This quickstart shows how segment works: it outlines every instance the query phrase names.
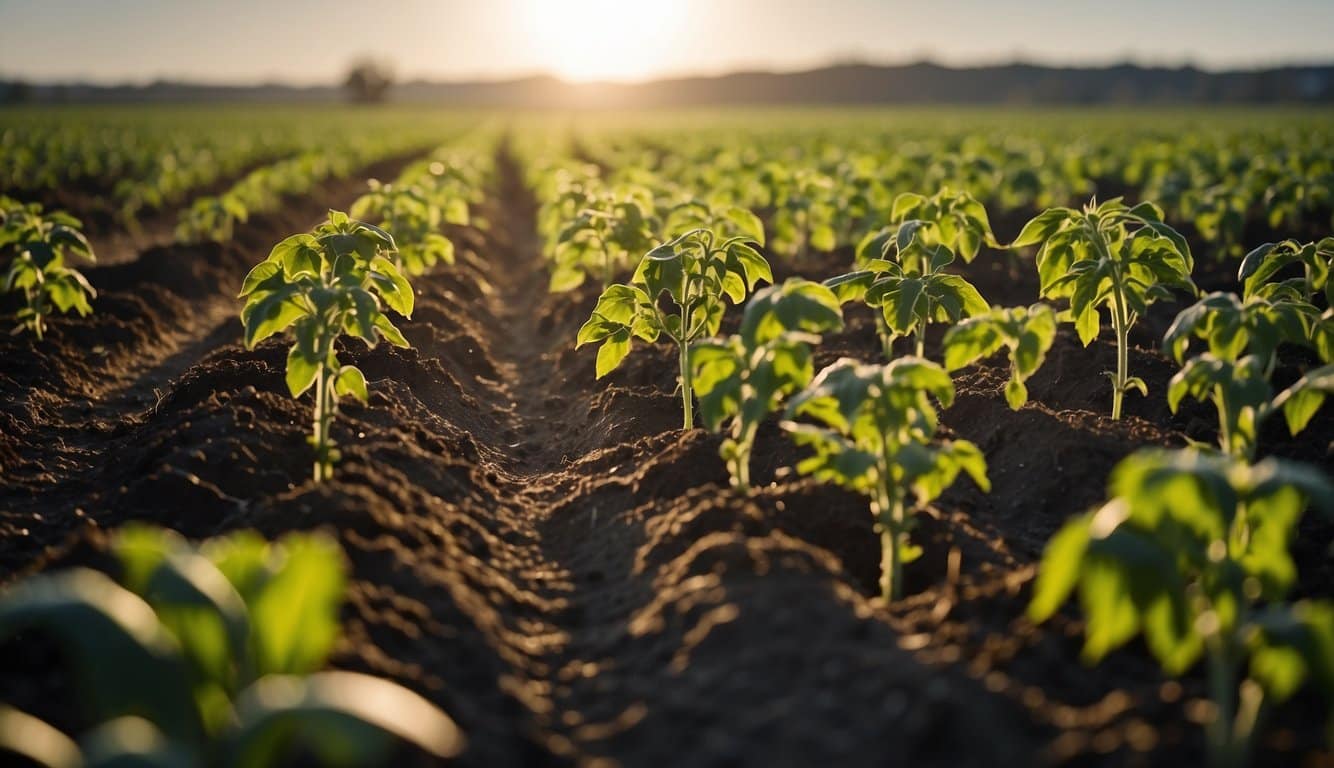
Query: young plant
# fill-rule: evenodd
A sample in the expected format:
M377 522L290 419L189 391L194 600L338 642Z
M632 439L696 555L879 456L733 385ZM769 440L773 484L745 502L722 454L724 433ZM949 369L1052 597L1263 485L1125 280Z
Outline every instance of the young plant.
M1296 298L1283 298L1284 293L1274 293L1272 301L1260 292L1243 301L1234 294L1213 292L1179 314L1165 336L1164 347L1183 367L1169 383L1168 405L1175 414L1185 396L1214 403L1219 419L1219 443L1224 452L1253 460L1262 425L1274 412L1282 411L1293 436L1305 428L1334 386L1334 365L1311 371L1275 396L1270 380L1277 361L1277 350L1281 343L1307 344L1318 310ZM1203 339L1207 344L1205 352L1186 360L1192 340Z
M952 372L991 355L1001 348L1009 349L1010 376L1005 389L1006 400L1013 410L1019 410L1028 400L1028 391L1024 382L1041 367L1055 338L1057 325L1056 313L1047 305L1039 303L1026 308L995 308L986 314L968 318L947 331L943 341L946 370Z
M908 540L915 513L952 485L960 471L966 472L985 491L989 490L985 458L971 441L936 439L938 416L932 397L948 408L955 393L950 377L939 365L920 358L904 357L885 365L866 365L845 357L821 371L808 387L788 401L788 419L806 417L819 424L786 421L781 424L797 444L813 449L814 454L797 464L798 471L869 497L882 547L881 595L884 600L897 599L902 593L902 566L921 554Z
M391 259L396 249L393 238L381 229L349 218L344 212L330 211L328 220L309 234L297 234L282 241L246 277L239 297L246 300L241 313L247 349L272 335L291 329L294 340L287 359L286 381L293 398L315 388L313 435L308 439L315 450L314 481L328 480L339 455L329 432L341 397L347 395L366 403L368 395L364 374L353 365L340 365L334 343L345 334L375 345L381 337L399 348L409 344L383 311L383 305L406 318L412 316L414 292Z
M93 263L95 258L92 248L80 230L80 221L62 211L44 213L40 204L23 205L6 198L0 199L0 252L11 250L16 253L4 280L4 292L21 291L24 303L15 316L18 323L13 332L32 331L39 341L43 338L49 316L54 310L65 314L72 310L85 317L93 311L90 302L97 293L82 273L66 264L74 255Z
M761 289L747 303L738 333L725 339L702 341L691 347L692 381L698 396L701 419L710 430L717 431L728 421L728 438L724 440L719 451L727 466L733 488L743 493L750 489L750 458L758 428L765 417L779 407L784 397L808 385L814 373L809 345L819 342L818 334L842 328L842 315L837 297L824 285L794 277L781 284Z
M226 242L231 240L234 234L236 224L246 222L250 214L249 208L240 197L230 194L206 197L194 201L189 208L181 212L174 235L179 243L196 244L208 242Z
M1243 300L1231 293L1215 292L1207 295L1177 315L1164 337L1164 347L1178 362L1182 362L1193 340L1204 340L1210 355L1233 362L1246 354L1256 355L1263 363L1267 378L1276 366L1278 348L1283 343L1307 345L1313 327L1318 321L1319 309L1298 299L1286 298L1274 294L1272 299L1256 293Z
M280 766L306 755L320 765L381 764L398 738L443 759L461 753L465 740L452 720L420 696L387 680L348 672L322 672L339 634L338 613L347 580L341 552L334 541L316 534L291 534L271 544L252 532L235 533L194 546L169 530L134 526L115 534L112 547L119 561L119 581L84 567L34 576L0 593L0 638L35 629L55 641L72 671L84 717L99 725L77 743L48 724L0 704L0 749L51 768L127 766Z
M1254 249L1245 256L1238 271L1238 280L1242 282L1245 298L1259 297L1268 298L1295 298L1307 304L1314 304L1321 293L1325 294L1327 305L1334 305L1334 283L1330 283L1329 276L1334 258L1334 237L1328 237L1319 241L1303 244L1293 240L1264 244ZM1299 276L1280 279L1281 272L1292 265L1300 265L1302 271Z
M593 199L557 236L549 289L554 292L570 291L582 284L589 273L599 274L604 289L611 285L618 269L624 268L632 254L642 253L654 246L649 217L642 201L629 196L621 200L611 194Z
M595 371L599 379L617 368L629 353L633 337L651 343L664 334L678 346L684 429L693 429L693 393L690 348L702 339L718 333L727 303L740 304L761 280L772 283L771 266L749 242L763 243L762 231L724 238L708 228L696 228L648 252L642 259L629 284L612 284L603 291L589 320L579 329L576 346L600 342Z
M991 228L985 207L970 194L943 188L930 197L913 193L902 193L895 198L891 208L891 221L895 226L868 235L858 249L874 251L877 246L883 253L885 240L892 237L898 225L908 221L920 221L930 224L918 234L927 245L943 245L958 254L966 263L970 263L978 254L983 243L996 249L1000 247Z
M1097 337L1101 325L1099 309L1106 307L1117 339L1117 371L1108 374L1113 384L1112 419L1120 419L1124 395L1133 388L1147 395L1147 386L1142 379L1129 375L1129 333L1137 318L1156 300L1170 297L1170 286L1192 292L1196 291L1190 277L1194 263L1186 239L1162 221L1162 211L1151 202L1128 207L1118 198L1098 205L1095 200L1080 211L1068 208L1050 208L1028 222L1010 248L1038 245L1037 262L1042 298L1069 298L1070 316L1085 347Z
M955 259L954 252L942 242L935 224L919 220L908 220L884 233L864 240L857 256L859 269L824 281L843 302L862 301L876 310L879 318L878 329L886 358L893 359L892 343L900 336L913 336L916 357L924 356L926 327L933 322L954 324L965 318L985 313L990 309L977 289L963 277L944 271Z
M1246 764L1266 703L1283 701L1309 679L1327 696L1334 695L1334 606L1327 601L1284 603L1298 576L1287 546L1308 503L1327 515L1334 511L1334 489L1319 470L1271 459L1252 465L1231 457L1152 449L1132 454L1113 471L1109 492L1112 499L1099 509L1070 521L1050 540L1042 558L1029 615L1038 623L1050 618L1076 589L1086 622L1083 658L1092 664L1140 634L1168 675L1182 675L1204 657L1208 668L1209 691L1216 710L1206 732L1211 764L1232 768Z
M1182 368L1171 380L1167 395L1169 407L1175 413L1185 396L1214 403L1219 417L1219 443L1223 451L1238 457L1252 459L1256 453L1262 426L1275 413L1282 411L1290 433L1294 436L1303 431L1322 406L1327 395L1334 393L1334 363L1308 372L1275 396L1263 358L1257 355L1249 355L1233 360L1206 352L1185 362Z
M453 242L439 231L445 222L467 224L468 212L466 201L451 197L448 208L435 204L424 189L410 185L383 184L376 180L369 180L369 191L355 201L349 211L349 216L360 220L372 215L380 221L379 226L394 238L397 249L392 259L396 267L410 275L423 275L439 263L453 265L455 258L455 248Z

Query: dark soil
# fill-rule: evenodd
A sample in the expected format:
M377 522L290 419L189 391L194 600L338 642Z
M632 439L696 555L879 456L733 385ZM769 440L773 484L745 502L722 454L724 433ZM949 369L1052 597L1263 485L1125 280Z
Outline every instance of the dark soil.
M347 404L334 427L345 457L331 483L309 483L308 403L289 398L282 378L286 347L277 340L243 350L234 294L244 273L277 240L318 220L328 203L348 203L360 185L336 182L277 216L252 221L226 246L150 249L129 263L88 271L101 292L93 318L59 320L40 348L17 336L0 340L0 583L58 564L101 562L102 532L132 520L159 521L198 538L249 526L270 535L319 527L335 533L347 550L353 576L335 665L393 678L440 704L470 736L467 765L1174 765L1201 763L1202 680L1168 681L1138 643L1091 669L1078 662L1081 626L1073 611L1039 627L1023 618L1037 560L1047 539L1067 518L1101 501L1111 466L1136 448L1212 439L1212 413L1200 406L1169 414L1162 397L1175 366L1156 352L1155 327L1174 307L1146 318L1131 365L1152 394L1127 400L1127 418L1113 423L1106 379L1116 351L1106 335L1087 349L1065 328L1019 412L1003 401L1004 359L991 359L956 376L958 400L943 416L947 432L976 441L987 455L994 490L987 495L963 480L928 510L916 534L927 554L906 569L909 598L887 607L874 601L879 551L864 500L790 475L798 453L768 424L755 455L756 492L744 498L729 492L716 435L680 431L672 350L641 347L606 381L593 380L593 350L573 350L572 339L596 297L596 288L549 296L533 225L535 204L510 156L501 151L499 184L483 212L492 229L460 232L459 265L418 280L418 311L401 325L414 349L347 345L342 354L371 380L370 405ZM28 639L0 647L0 698L76 728L68 686L52 668L51 650ZM1268 766L1329 762L1318 703L1300 697L1272 713L1257 762ZM1330 525L1305 524L1296 550L1304 594L1334 594ZM965 269L998 304L1032 303L1037 286L997 254L985 254ZM1328 408L1299 440L1268 433L1264 451L1327 465L1334 428ZM827 339L817 361L880 355L870 315L852 310L848 330ZM811 259L799 272L818 279L842 270L848 254ZM390 177L393 163L368 172Z

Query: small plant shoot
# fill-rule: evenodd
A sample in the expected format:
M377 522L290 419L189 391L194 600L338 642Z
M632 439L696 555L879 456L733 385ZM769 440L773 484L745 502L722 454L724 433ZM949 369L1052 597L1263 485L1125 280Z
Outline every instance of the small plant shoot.
M468 224L467 202L450 197L448 208L434 201L425 189L411 185L386 184L371 179L368 192L354 202L348 213L354 219L376 218L381 228L394 238L396 248L392 260L399 270L413 276L425 274L439 264L453 265L455 258L455 244L440 231L444 223Z
M919 220L909 220L878 236L864 240L857 257L859 269L824 281L843 302L862 301L877 311L879 332L886 358L893 359L893 340L903 336L913 336L916 357L925 355L926 326L931 323L955 324L965 318L985 313L989 308L985 300L974 286L962 277L944 270L955 260L955 253L941 241L936 224Z
M1183 675L1204 658L1214 714L1205 728L1211 764L1228 768L1245 766L1267 705L1287 699L1308 681L1327 697L1334 696L1334 605L1327 601L1285 602L1298 577L1288 545L1308 504L1327 516L1334 512L1334 489L1320 470L1272 459L1253 465L1234 458L1197 452L1149 449L1129 456L1113 471L1107 504L1068 523L1047 543L1028 615L1039 623L1048 619L1075 593L1086 622L1083 658L1093 664L1140 635L1168 675Z
M82 273L67 264L71 258L78 257L90 262L96 261L93 251L80 229L80 221L62 211L43 212L41 204L22 204L0 196L0 253L14 251L14 257L5 275L4 292L21 292L24 304L16 313L17 324L12 333L32 332L38 341L43 338L50 315L54 312L67 313L74 310L84 317L92 312L90 301L96 297L96 292Z
M339 398L346 395L366 403L368 394L365 377L356 366L340 364L334 343L345 334L373 345L381 338L396 346L407 348L408 342L384 312L385 307L406 318L412 315L414 299L413 289L391 259L396 247L393 238L381 229L349 218L345 213L330 210L329 219L310 234L293 235L275 246L267 259L247 274L239 297L246 300L241 315L248 349L269 337L290 329L294 340L287 359L286 381L293 398L315 388L313 433L309 440L315 451L314 481L329 480L339 456L330 433Z
M821 334L842 328L842 314L837 297L824 285L795 277L779 285L762 288L747 303L738 333L721 340L705 340L694 345L691 350L692 381L699 399L700 415L707 427L717 432L727 422L729 432L719 451L730 473L732 487L743 493L749 490L751 454L761 421L781 405L783 398L807 386L814 374L810 345L818 343Z
M797 444L811 449L814 454L798 463L797 470L822 482L835 484L869 497L882 548L881 597L886 601L902 597L902 567L921 553L907 538L914 525L913 515L951 486L961 471L967 473L985 492L990 488L984 456L976 445L966 440L937 439L938 416L932 397L946 408L952 403L955 390L948 374L937 364L920 358L905 357L885 365L866 365L845 357L821 371L806 389L791 398L787 410L788 420L781 424ZM796 422L801 417L815 423Z
M678 346L679 367L684 429L693 429L693 393L690 351L694 344L718 333L727 304L741 304L760 282L773 282L769 263L750 243L764 244L760 230L725 238L706 228L698 228L646 253L628 284L609 285L601 295L589 320L579 329L576 346L600 342L595 371L599 379L616 369L630 352L633 338L652 343L664 334Z
M98 725L77 742L41 720L0 704L0 749L48 768L135 766L284 766L303 755L329 766L382 764L400 739L440 759L457 755L466 742L453 721L420 696L387 680L357 673L322 671L339 635L338 615L346 580L342 553L335 542L318 534L291 534L271 544L252 532L235 533L194 546L172 531L131 525L115 535L112 548L120 564L118 581L97 570L79 568L37 575L0 592L0 638L35 629L54 640L72 672L84 720Z
M1078 211L1070 208L1050 208L1028 222L1010 248L1038 245L1037 264L1042 298L1069 299L1069 312L1081 340L1087 347L1097 336L1101 325L1100 310L1107 310L1116 337L1117 369L1109 374L1113 385L1112 419L1120 419L1124 395L1134 388L1147 396L1147 384L1129 374L1129 331L1152 302L1171 297L1170 287L1195 292L1190 278L1194 260L1184 237L1163 222L1162 210L1150 202L1128 207L1119 198L1099 204L1094 201Z
M1010 375L1005 388L1005 398L1013 410L1018 410L1027 402L1028 392L1025 382L1041 367L1056 335L1057 323L1056 313L1047 305L1038 303L1029 307L997 308L985 314L965 319L946 333L943 341L946 370L953 372L989 356L1003 348L1009 352Z

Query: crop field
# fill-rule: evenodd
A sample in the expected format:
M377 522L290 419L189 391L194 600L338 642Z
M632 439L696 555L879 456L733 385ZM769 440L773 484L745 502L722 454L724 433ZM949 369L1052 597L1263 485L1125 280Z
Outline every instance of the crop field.
M873 109L503 113L418 107L14 107L0 113L0 318L0 443L0 746L42 765L105 765L134 754L146 765L916 765L1328 765L1334 762L1334 410L1323 401L1334 388L1334 114L1315 110Z

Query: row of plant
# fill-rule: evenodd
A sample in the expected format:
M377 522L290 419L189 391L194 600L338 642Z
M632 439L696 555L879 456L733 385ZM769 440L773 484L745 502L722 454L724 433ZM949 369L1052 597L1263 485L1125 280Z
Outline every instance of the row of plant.
M1238 258L1247 227L1295 230L1334 217L1334 203L1329 196L1334 167L1328 126L1297 117L1281 128L1236 117L1171 133L1104 116L1097 119L1065 115L1057 126L1043 119L979 118L957 126L939 114L892 118L877 115L859 119L818 115L818 128L788 115L766 126L745 115L743 131L726 119L658 121L647 127L627 118L584 127L586 146L597 146L597 164L613 170L611 181L640 181L645 174L707 192L709 202L739 205L768 214L773 252L785 255L855 244L858 233L889 223L883 218L898 195L916 189L953 188L1005 212L1058 206L1101 192L1160 202L1172 220L1189 223L1218 258Z
M192 545L171 531L131 526L116 533L110 547L118 558L114 579L99 571L79 568L34 576L0 593L0 639L35 631L57 642L73 675L82 718L94 726L75 740L33 716L0 704L0 748L46 766L271 766L299 764L362 766L388 761L403 742L441 759L458 755L466 741L449 717L416 694L385 680L355 673L322 671L338 637L337 615L347 577L338 545L319 535L294 534L272 544L247 531ZM406 274L423 274L438 262L452 262L453 248L443 227L480 223L468 210L490 179L490 156L485 137L465 147L449 146L408 167L392 185L374 182L353 207L380 222L380 227L335 211L313 231L284 239L243 280L241 316L248 348L278 333L292 336L284 379L294 398L313 390L314 480L327 480L339 456L330 432L340 397L368 398L367 380L357 367L339 362L337 344L346 337L409 346L387 313L411 317L415 296ZM67 253L90 253L73 218L5 200L1 247L17 247L13 283L40 295L61 278L56 268ZM33 267L41 272L35 283L25 277Z
M313 152L327 146L395 138L406 142L428 143L443 132L455 130L462 121L448 115L388 110L371 115L351 110L329 109L165 107L152 111L93 108L81 110L8 110L0 116L0 186L25 199L45 199L70 187L106 201L126 227L133 228L142 214L183 204L202 189L235 177L258 165Z
M854 270L819 284L798 277L757 291L758 283L772 281L761 218L740 205L746 195L718 193L711 176L695 183L712 192L708 202L688 197L690 186L646 170L669 164L676 148L623 157L546 157L538 190L555 291L579 284L583 278L557 279L572 264L586 275L601 274L605 287L575 343L598 344L596 376L608 375L641 342L669 341L677 348L684 426L691 428L696 397L704 426L727 433L719 449L736 491L750 492L750 455L762 421L779 412L781 429L806 452L796 471L867 496L881 545L881 598L900 596L903 566L921 553L909 540L914 516L965 473L987 491L986 460L975 445L938 435L939 408L948 408L955 394L949 373L1005 350L1011 373L1004 395L1015 410L1027 401L1025 381L1039 369L1062 321L1071 323L1086 346L1110 323L1117 349L1112 415L1119 419L1125 393L1148 389L1129 369L1129 332L1151 304L1177 291L1195 297L1192 250L1155 204L1093 203L1078 209L1055 206L1034 217L1008 246L997 242L983 204L971 195L944 189L934 195L898 194L855 248ZM1167 674L1183 674L1205 657L1216 711L1208 730L1211 760L1220 766L1245 764L1265 707L1288 697L1305 682L1334 694L1334 606L1326 601L1285 602L1297 579L1288 546L1307 503L1326 513L1334 511L1334 491L1321 471L1270 459L1254 464L1262 424L1280 410L1294 436L1307 425L1334 386L1329 276L1334 241L1269 243L1250 252L1238 267L1243 294L1210 293L1180 313L1164 340L1164 350L1183 365L1166 394L1173 411L1186 396L1212 401L1219 414L1219 450L1140 451L1116 469L1107 506L1071 521L1053 540L1041 568L1030 616L1045 621L1077 587L1089 622L1085 660L1095 662L1142 631ZM952 265L975 258L982 248L1034 249L1042 302L1028 307L992 307ZM842 305L862 302L875 310L885 365L844 358L816 373L811 347L843 325ZM850 240L835 217L827 220L804 205L773 205L773 196L760 200L769 225L789 235L777 251L799 257L807 244L826 251ZM1272 381L1281 345L1304 347L1322 363L1276 393ZM944 367L924 358L926 328L942 323ZM736 333L718 338L727 306L745 304ZM677 205L696 210L703 226L675 223ZM625 283L611 282L638 248L643 254ZM788 173L797 190L811 189L811 177ZM911 354L895 357L895 342L909 338ZM686 155L683 167L717 167Z

